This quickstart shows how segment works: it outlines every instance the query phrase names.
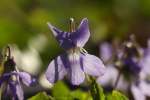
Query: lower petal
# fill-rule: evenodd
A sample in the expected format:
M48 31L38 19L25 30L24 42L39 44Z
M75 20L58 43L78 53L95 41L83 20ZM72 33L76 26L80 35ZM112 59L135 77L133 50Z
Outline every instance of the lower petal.
M80 58L77 62L77 60L71 61L68 60L67 64L69 67L70 74L69 79L69 80L73 85L77 85L81 84L84 80L85 76L81 66L81 65L80 61L81 63Z
M81 58L83 59L81 59L83 64L83 68L84 72L85 72L90 75L99 77L103 75L104 75L104 74L106 70L105 66L104 65L101 60L97 57L96 56L84 53L81 53Z
M134 85L132 85L130 89L131 89L131 92L135 100L146 100L146 97L142 92L138 86Z
M9 82L8 85L9 83L9 87L12 100L15 100L16 96L16 87L15 82Z
M96 82L99 84L103 87L104 87L109 85L114 86L114 84L117 78L118 72L118 70L114 67L110 65L109 64L106 68L107 72L102 76L104 77L98 77Z
M67 69L66 64L67 54L64 54L57 57L57 58L52 61L48 67L47 71L46 72L46 76L47 80L51 83L54 83L60 80L67 74L68 70L68 67Z
M24 93L20 84L19 79L19 77L16 82L16 92L19 100L24 100Z
M139 86L142 92L146 95L150 97L150 84L148 82L144 81L140 81Z

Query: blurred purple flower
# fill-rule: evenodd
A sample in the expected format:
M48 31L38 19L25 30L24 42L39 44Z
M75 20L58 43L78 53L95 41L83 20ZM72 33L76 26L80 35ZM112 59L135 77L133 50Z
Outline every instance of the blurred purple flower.
M141 70L142 66L140 62L139 62L137 58L133 57L125 57L122 61L122 62L124 66L129 68L130 72L135 75L138 75ZM124 67L123 70L125 69Z
M146 100L147 95L149 98L150 96L150 90L149 92L150 88L150 38L148 41L148 46L145 50L141 63L142 67L142 71L141 69L139 76L139 80L135 82L135 83L131 85L131 91L135 100Z
M17 94L19 100L24 100L24 94L21 86L19 81L19 77L21 78L24 84L30 87L35 87L38 83L37 79L32 76L29 74L25 72L9 72L11 73L6 73L1 76L3 77L0 77L0 86L2 86L3 82L6 82L6 88L3 93L3 97L5 98L7 96L8 88L10 89L10 93L12 100L15 100Z
M114 87L115 83L116 82L119 71L115 66L115 63L113 58L109 63L106 64L106 73L102 76L104 77L100 77L97 79L97 83L101 85L103 87L111 86ZM107 62L110 57L115 53L115 51L111 45L107 42L103 42L105 43L101 43L99 47L100 51L100 58L101 58L103 62ZM128 86L127 81L126 82L123 76L124 75L121 75L117 86L117 89L123 91L121 90L126 90L127 86Z
M146 74L150 74L150 39L148 39L148 43L147 44L148 46L145 50L144 55L142 59L142 61L143 69Z
M68 72L69 70L70 74L69 77L69 81L74 85L78 85L82 83L84 81L85 75L84 77L84 72L85 72L90 75L94 76L98 76L98 77L102 76L105 72L105 67L100 59L97 57L96 56L81 52L85 50L82 48L88 40L90 36L90 32L88 26L88 21L85 17L80 24L77 30L72 32L72 34L71 34L67 32L61 31L52 26L50 23L47 23L50 28L51 29L59 44L62 49L67 50L67 53L59 56L50 63L46 72L46 77L49 82L54 83L62 79Z
M128 87L131 91L135 100L145 100L146 96L150 96L150 92L147 91L150 89L150 85L146 80L146 74L143 69L144 65L143 67L142 60L145 65L144 60L139 59L134 55L138 55L134 52L137 50L137 52L141 54L140 57L143 53L141 52L143 52L142 48L134 49L136 48L130 47L132 48L124 47L122 48L121 48L115 58L118 58L120 62L119 64L116 64L116 59L111 60L111 62L106 65L106 72L104 76L97 79L97 83L101 84L101 86L105 87L111 85L113 87L117 79L117 78L119 71L120 70L116 70L118 69L113 66L117 65L121 65L121 71L122 73L119 79L117 87L117 90L122 91L127 90ZM108 54L113 54L112 51L113 50L110 44L106 43L102 43L102 45L100 45L100 53L101 57L104 57L106 62L111 56L107 55ZM139 81L139 77L136 77L140 75L140 79ZM105 56L104 53L106 53L106 57ZM130 79L130 80L127 79L131 78ZM130 84L130 89L129 87ZM107 56L107 60L106 59ZM128 76L130 77L127 77Z
M132 83L130 88L131 92L132 93L135 100L146 100L147 95L149 98L150 96L150 90L149 92L150 88L150 80L146 79L150 76L147 76L147 72L146 74L144 70L141 70L140 75L139 73L140 77L137 81L136 81L133 83Z
M107 42L104 42L100 44L99 49L100 52L99 52L101 60L104 62L105 62L113 55L115 51L114 51L112 46Z

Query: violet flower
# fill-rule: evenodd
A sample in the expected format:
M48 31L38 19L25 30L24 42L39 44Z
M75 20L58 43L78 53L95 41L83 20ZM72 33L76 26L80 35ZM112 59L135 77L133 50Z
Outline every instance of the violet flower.
M21 86L19 81L19 77L20 77L25 85L31 87L35 87L38 83L37 79L32 76L29 74L25 72L9 72L11 73L6 73L1 76L3 77L0 77L0 86L2 86L3 82L6 82L6 87L2 95L3 95L4 98L7 96L8 88L10 89L10 93L12 100L15 100L17 94L19 100L24 100L24 93Z
M27 86L31 87L35 87L38 83L37 79L29 74L25 72L19 72L13 59L7 59L6 63L5 61L4 69L4 73L0 78L0 87L2 87L5 81L6 87L2 95L4 99L7 95L8 89L10 90L10 93L12 100L15 100L17 94L19 100L24 100L24 93L20 84L19 79L20 78L21 78L23 83Z
M90 75L99 77L103 75L105 72L105 67L102 62L99 58L93 55L88 54L83 52L84 51L86 51L82 48L88 40L90 36L90 33L88 25L88 21L85 17L80 24L77 30L75 32L73 21L73 19L71 19L71 22L70 33L68 32L61 31L52 26L50 23L47 23L50 28L51 29L59 44L62 49L67 50L67 53L59 56L50 63L46 72L46 76L47 80L51 83L54 83L62 79L68 72L69 70L70 74L69 77L69 81L74 85L78 85L82 83L83 82L85 77L84 72Z

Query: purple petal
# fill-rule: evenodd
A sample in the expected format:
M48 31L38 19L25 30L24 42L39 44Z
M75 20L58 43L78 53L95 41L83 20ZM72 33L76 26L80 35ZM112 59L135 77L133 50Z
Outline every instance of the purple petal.
M144 71L145 71L145 75L146 73L149 74L150 72L150 66L149 68L150 62L150 56L147 56L143 58L141 63Z
M83 68L84 72L85 72L90 75L99 77L103 75L104 75L104 74L106 70L106 69L101 60L97 57L96 56L84 53L81 53L81 56L83 64Z
M140 89L140 88L135 85L132 85L131 87L131 91L135 100L146 100L146 97Z
M107 66L106 69L107 70L105 74L104 73L103 77L98 77L97 81L96 82L102 86L103 87L104 87L109 85L114 86L114 84L117 78L118 72L118 70L112 66L110 65L111 66Z
M146 95L150 97L150 84L148 82L144 81L140 81L139 86L142 92Z
M111 57L114 52L113 48L112 47L108 42L103 42L105 43L100 44L99 48L100 52L100 56L102 61L105 62Z
M81 67L81 62L80 64L81 60L80 59L76 60L69 60L68 58L67 65L69 66L70 76L69 74L69 79L70 83L74 84L72 85L77 85L81 84L84 80L85 76L83 71Z
M67 54L64 54L57 57L57 58L52 61L48 67L47 71L46 72L46 76L47 80L51 83L54 83L60 80L67 74L68 70L68 67L67 69L66 64Z
M72 35L73 41L76 45L78 47L83 47L88 40L90 36L90 33L88 25L88 21L85 17L80 24L77 30L78 31L73 32Z
M11 73L6 73L8 74L3 74L0 78L0 87L4 81L9 79L11 77L9 76L13 74Z
M8 85L9 83L9 87L12 100L15 100L16 96L16 87L15 82L9 82Z
M61 31L52 26L49 22L47 24L50 28L52 31L58 42L62 49L63 47L64 50L68 50L74 47L75 47L75 45L72 41L71 34L67 32Z
M139 71L140 73L142 66L141 68L141 64L137 61L139 60L134 57L127 57L123 59L123 64L127 66L130 66L128 67L132 70L130 71L133 71L134 74L139 74Z
M23 83L30 87L34 87L38 84L38 80L36 78L25 72L12 72L17 75L22 79Z
M20 84L19 79L18 77L18 80L16 82L16 92L19 100L24 100L24 93Z

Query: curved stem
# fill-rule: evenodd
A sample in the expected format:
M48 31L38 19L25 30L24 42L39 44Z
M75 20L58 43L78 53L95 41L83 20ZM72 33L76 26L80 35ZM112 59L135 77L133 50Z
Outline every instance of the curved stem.
M89 88L91 87L88 74L85 73L85 77L87 84Z
M8 46L6 47L8 52L8 58L12 57L11 56L11 46L10 45L6 45ZM7 53L6 51L5 54Z
M70 34L74 33L72 32L75 31L75 23L73 19L74 18L70 18Z
M88 74L85 73L85 78L90 91L90 93L93 99L94 99L94 97L93 94L94 96L93 91L91 85L91 84Z
M0 69L0 78L2 74L2 73L4 69L4 65L5 61L11 57L11 46L9 45L7 45L4 52L1 64Z

